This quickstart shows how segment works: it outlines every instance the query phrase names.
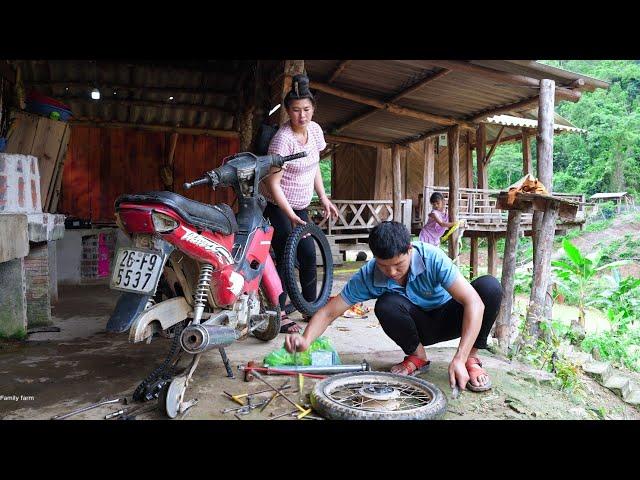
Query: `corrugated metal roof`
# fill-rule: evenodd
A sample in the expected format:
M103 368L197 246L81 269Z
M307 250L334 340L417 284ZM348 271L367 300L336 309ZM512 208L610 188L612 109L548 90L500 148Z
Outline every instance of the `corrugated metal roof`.
M613 192L611 193L598 193L591 196L590 199L613 198L619 198L623 197L629 193L625 192Z
M18 60L24 82L35 84L41 93L55 97L69 104L76 118L102 121L226 130L238 129L234 117L239 105L241 82L249 60L188 62L75 61L40 61ZM491 75L484 75L463 69L455 69L393 101L394 105L450 119L468 121L486 112L535 98L538 88L499 81ZM312 82L330 83L331 87L385 103L424 80L443 71L437 61L419 60L352 60L335 75L344 60L305 60L305 69ZM314 118L327 132L388 143L404 143L446 128L449 122L439 123L403 116L325 92L317 92L317 110ZM529 61L473 60L465 64L537 79L550 78L556 81L556 87L570 87L577 79L589 77ZM265 74L272 80L276 78L281 61L261 61L266 67ZM103 95L100 101L90 101L89 92L97 83ZM590 79L590 89L607 86L606 82ZM516 135L520 129L515 125L508 135ZM350 123L363 116L362 120Z
M485 122L490 124L529 128L537 128L538 124L537 120L517 117L506 115L495 115L486 119ZM554 123L554 131L564 131L578 133L587 133L587 130L581 129L577 127Z
M23 80L27 86L70 105L75 119L81 119L154 125L179 126L210 129L229 130L233 128L234 113L237 107L237 87L240 71L237 61L225 63L223 72L207 71L202 66L198 69L163 63L132 63L124 61L96 62L87 60L71 61L34 61L27 60L17 62L21 69ZM94 87L98 87L101 93L101 99L92 101L89 94Z

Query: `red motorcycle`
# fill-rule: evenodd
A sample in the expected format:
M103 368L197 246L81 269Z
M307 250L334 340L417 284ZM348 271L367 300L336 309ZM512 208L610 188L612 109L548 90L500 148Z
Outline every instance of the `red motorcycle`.
M165 191L120 196L115 203L117 224L131 238L131 247L118 249L112 269L111 288L123 292L107 326L107 331L118 332L128 331L131 343L150 342L156 335L174 339L166 360L140 384L133 395L134 400L150 400L156 396L172 419L195 403L184 401L184 393L203 352L215 348L219 349L229 377L234 377L224 347L251 334L260 340L267 341L277 337L280 327L279 301L283 288L270 253L273 228L262 216L267 202L258 190L259 183L273 167L282 168L285 162L306 156L306 152L283 157L279 155L258 156L245 152L227 158L223 165L205 174L202 178L183 185L187 189L200 185L233 187L240 203L237 217L227 204L208 205ZM329 246L320 229L311 221L297 228L289 239L294 243L309 232L319 241L324 261L332 266ZM180 374L175 373L181 352L193 355L190 366ZM315 303L317 307L326 302L331 286L330 282L331 272L327 271L329 277Z

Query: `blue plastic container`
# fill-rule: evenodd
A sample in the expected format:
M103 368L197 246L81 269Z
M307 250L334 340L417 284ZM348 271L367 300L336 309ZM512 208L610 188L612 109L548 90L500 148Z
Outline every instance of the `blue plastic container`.
M58 112L60 116L60 121L68 121L72 116L72 111L64 109L50 105L38 102L28 101L26 104L26 109L27 111L49 117L52 112Z

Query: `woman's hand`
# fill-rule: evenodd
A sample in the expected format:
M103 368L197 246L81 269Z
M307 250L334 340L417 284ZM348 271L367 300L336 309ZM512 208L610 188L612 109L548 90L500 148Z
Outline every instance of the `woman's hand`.
M293 212L289 215L289 216L292 226L292 228L296 228L297 225L306 225L306 222Z
M339 213L335 205L325 196L321 199L321 203L323 207L324 211L324 218L327 219L330 217L334 219L338 218Z

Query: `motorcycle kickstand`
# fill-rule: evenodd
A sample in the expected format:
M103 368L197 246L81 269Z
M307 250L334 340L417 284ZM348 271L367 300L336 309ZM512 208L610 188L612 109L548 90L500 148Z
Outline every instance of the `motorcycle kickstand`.
M224 347L218 348L220 353L227 373L227 377L230 378L235 379L235 376L231 367L230 361L229 360L226 354Z

